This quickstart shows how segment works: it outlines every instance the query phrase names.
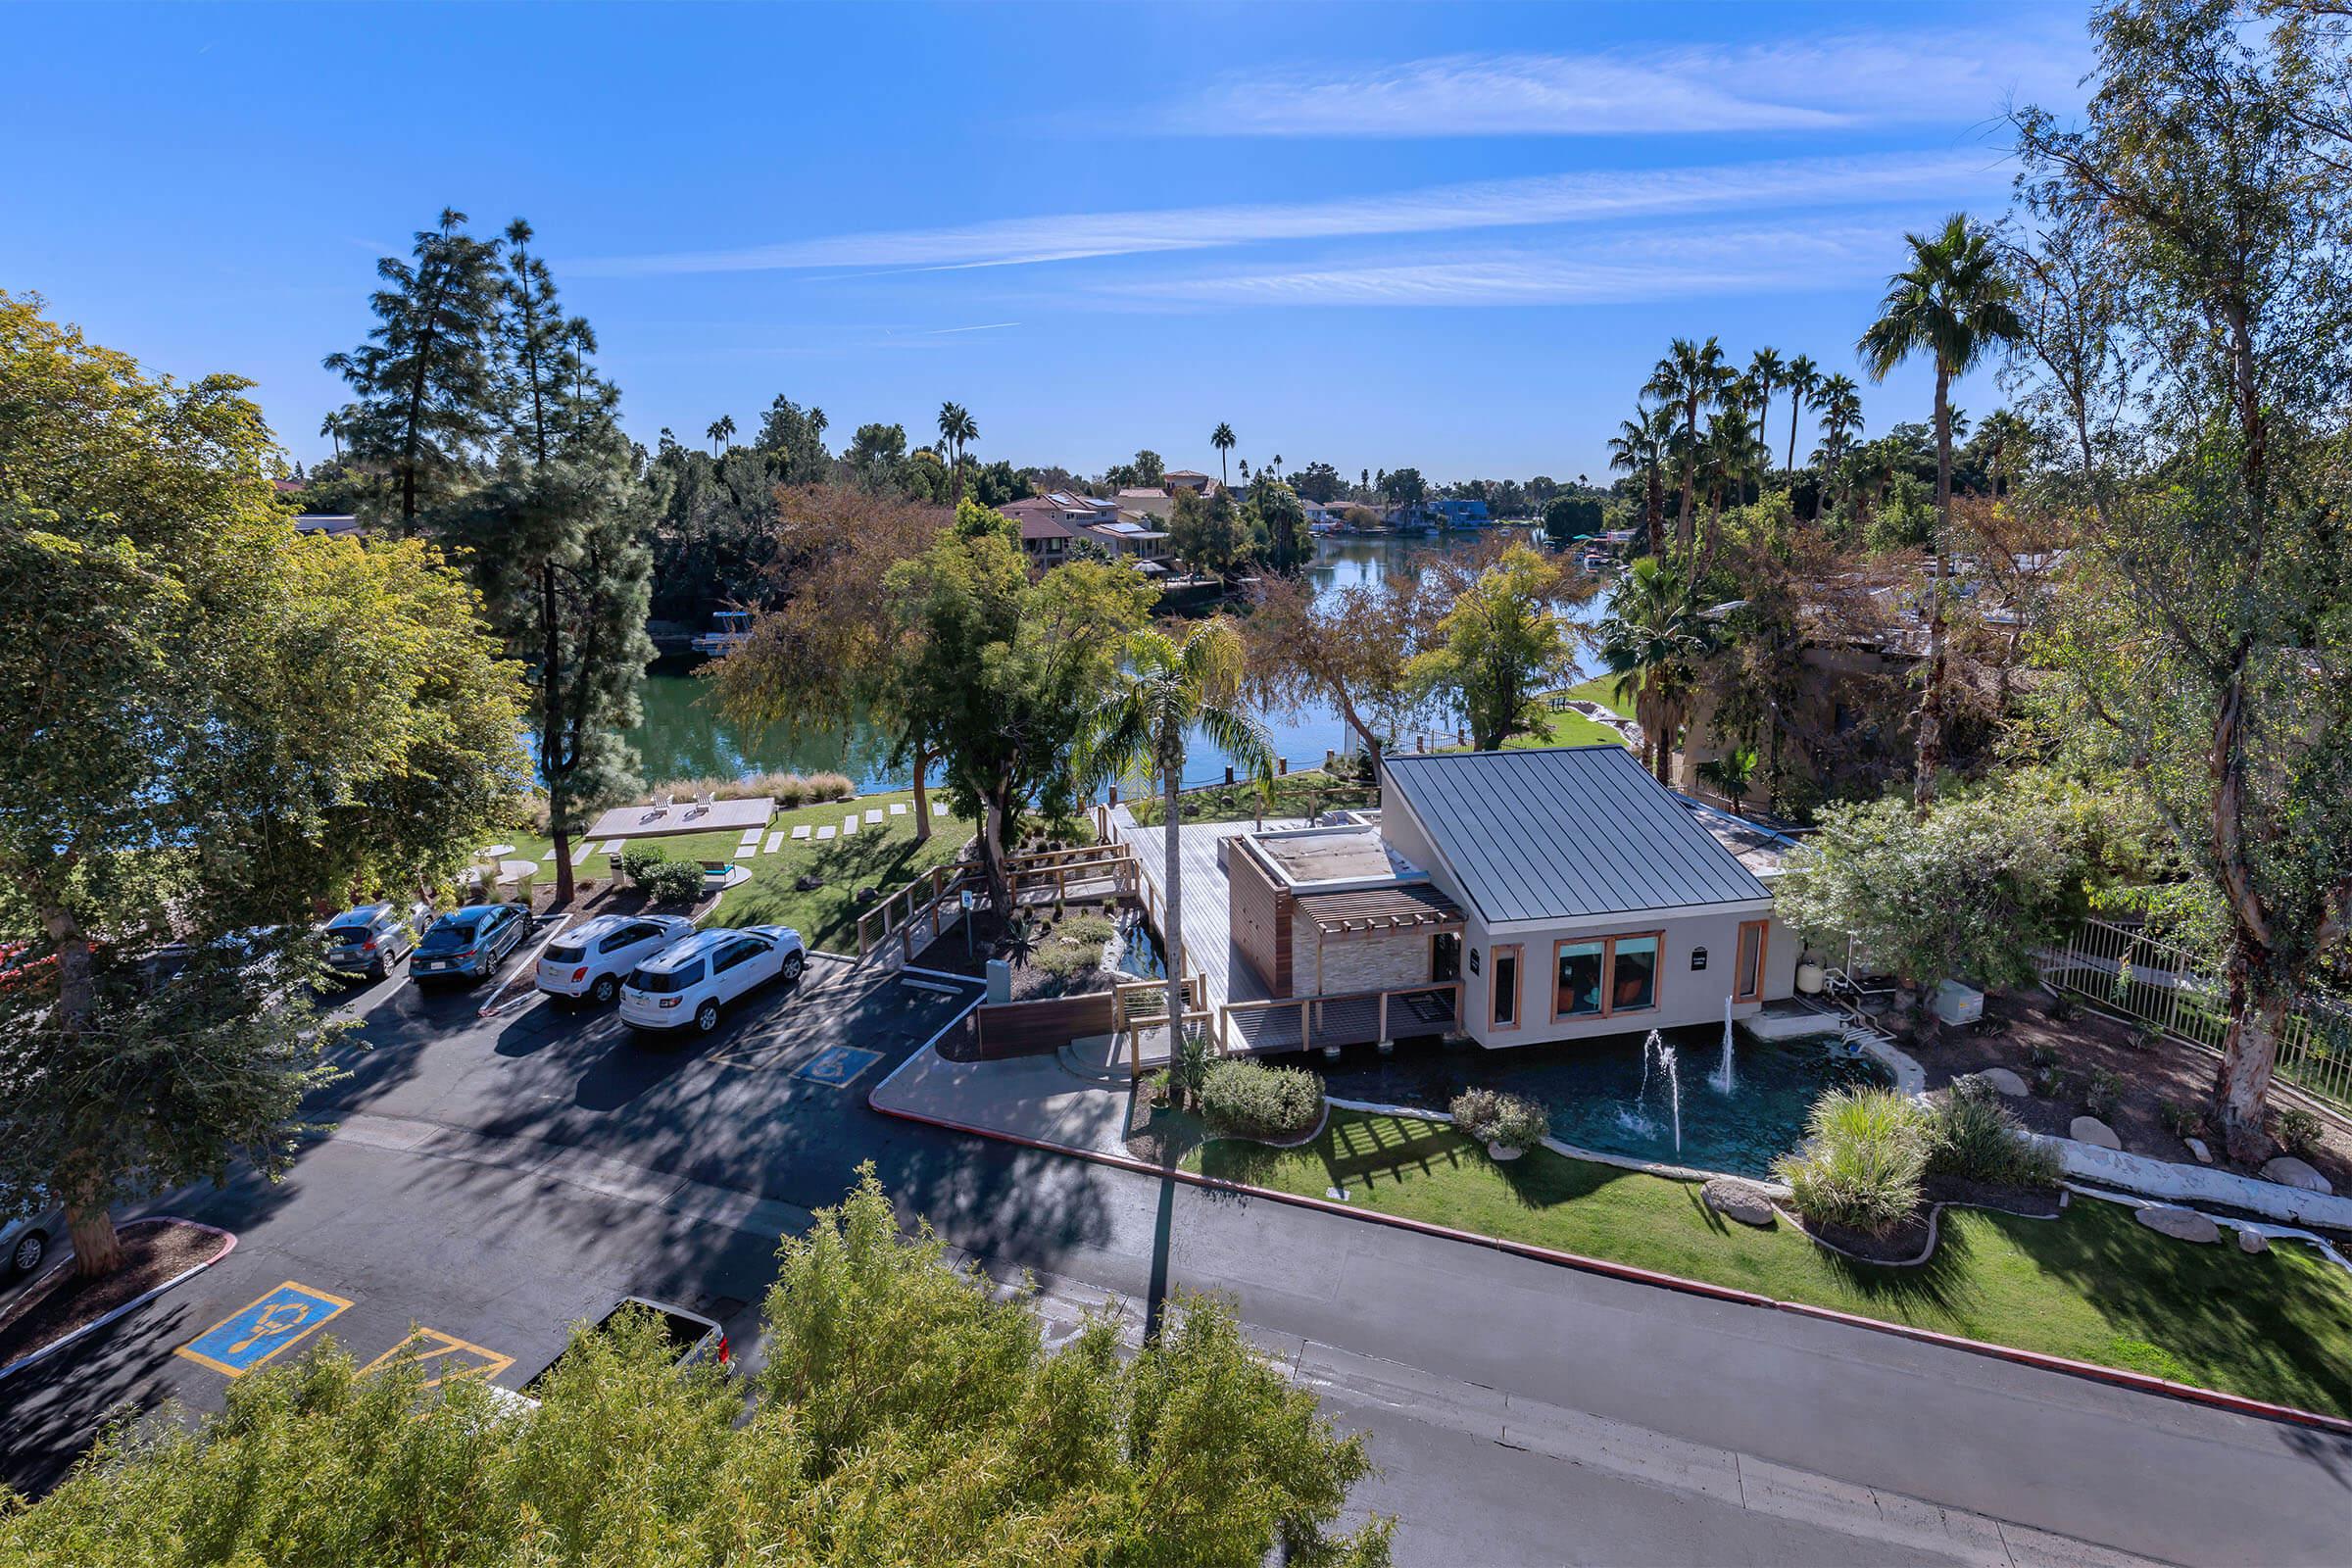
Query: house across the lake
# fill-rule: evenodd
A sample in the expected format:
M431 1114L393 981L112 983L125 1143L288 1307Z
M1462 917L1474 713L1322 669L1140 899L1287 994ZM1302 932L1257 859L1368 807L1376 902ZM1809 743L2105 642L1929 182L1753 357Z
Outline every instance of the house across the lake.
M1482 1045L1494 1048L1722 1021L1727 1005L1741 1019L1791 994L1800 943L1772 916L1777 854L1742 842L1732 823L1658 785L1626 748L1614 746L1395 757L1385 760L1382 810L1333 825L1237 835L1226 853L1233 949L1275 998L1340 997L1459 983L1457 1028Z

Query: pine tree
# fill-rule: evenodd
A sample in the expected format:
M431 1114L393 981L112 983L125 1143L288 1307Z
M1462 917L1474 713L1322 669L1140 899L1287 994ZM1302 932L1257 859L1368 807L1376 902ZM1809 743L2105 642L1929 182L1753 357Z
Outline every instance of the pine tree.
M503 290L497 246L465 233L466 214L445 208L435 227L416 232L411 262L389 257L378 262L378 276L387 284L370 298L378 323L359 349L327 356L323 367L341 374L357 394L339 420L355 460L386 470L398 497L400 529L413 532L425 506L448 495L478 459L497 428L494 415L500 403L493 351Z

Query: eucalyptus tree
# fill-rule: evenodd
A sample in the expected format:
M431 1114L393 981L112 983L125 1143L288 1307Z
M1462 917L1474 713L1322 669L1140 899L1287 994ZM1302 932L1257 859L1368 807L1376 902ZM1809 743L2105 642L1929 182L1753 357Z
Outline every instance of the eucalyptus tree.
M1714 404L1730 374L1718 340L1711 336L1701 345L1681 337L1673 340L1668 354L1657 363L1643 392L1682 410L1681 495L1677 527L1678 545L1687 551L1692 543L1699 442L1698 416L1702 406Z
M1914 805L1923 811L1934 797L1943 753L1942 714L1946 657L1945 557L1950 525L1952 423L1949 382L2021 334L2022 323L2013 306L2015 290L2003 270L1990 233L1955 212L1935 234L1906 234L1912 265L1891 276L1879 318L1862 335L1857 349L1874 380L1881 380L1907 358L1926 354L1934 364L1936 459L1935 549L1928 592L1928 667L1918 714Z
M424 508L463 486L500 425L496 345L500 308L505 297L498 245L466 233L466 215L445 208L434 227L416 232L410 261L387 256L376 267L384 285L369 298L377 322L360 348L326 356L323 367L340 374L356 394L339 417L356 459L378 466L389 475L397 497L399 528L413 532Z
M1215 428L1210 438L1212 447L1220 453L1221 476L1229 484L1230 472L1225 466L1227 456L1237 444L1237 438L1229 423L1220 421Z
M1270 792L1277 762L1265 727L1239 702L1245 669L1243 639L1229 620L1217 617L1193 624L1180 640L1154 628L1141 628L1128 636L1120 665L1081 721L1074 754L1076 775L1087 790L1120 778L1142 778L1157 782L1163 803L1163 873L1168 891L1162 933L1166 946L1166 1004L1172 1052L1182 1037L1185 973L1180 795L1190 737L1196 732L1215 746L1263 792Z
M1790 398L1789 431L1787 452L1786 471L1790 475L1791 489L1794 483L1794 458L1797 442L1798 424L1803 411L1807 406L1820 407L1816 400L1824 384L1822 374L1809 356L1798 355L1783 369L1782 378Z

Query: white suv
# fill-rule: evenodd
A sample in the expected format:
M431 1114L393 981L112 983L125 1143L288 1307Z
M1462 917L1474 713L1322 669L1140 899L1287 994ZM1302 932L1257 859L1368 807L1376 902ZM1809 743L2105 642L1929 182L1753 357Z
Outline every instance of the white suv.
M620 991L619 1017L642 1032L660 1032L691 1026L705 1034L717 1027L721 1006L770 979L796 980L805 965L805 947L797 931L781 926L757 926L748 928L704 930L643 961L628 977Z
M584 997L599 1006L611 1004L618 993L622 980L641 962L694 934L693 921L674 915L601 915L562 933L542 951L535 972L535 988L551 997L575 1001Z

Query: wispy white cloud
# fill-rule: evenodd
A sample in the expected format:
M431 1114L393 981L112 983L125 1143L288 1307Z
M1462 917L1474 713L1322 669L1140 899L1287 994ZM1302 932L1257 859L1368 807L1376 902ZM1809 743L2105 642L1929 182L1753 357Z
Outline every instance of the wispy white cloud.
M938 336L1000 330L1017 327L1024 323L1017 321L1001 321L960 326L946 327L929 329L928 335Z
M1127 305L1453 307L1633 303L1698 296L1780 292L1838 286L1883 276L1896 259L1902 228L1891 223L1795 229L1778 226L1693 232L1647 232L1568 255L1526 248L1483 252L1452 258L1344 266L1244 270L1101 285L1099 294Z
M566 266L572 273L618 276L809 269L946 270L1008 266L1291 241L1486 229L1776 207L1817 208L1924 196L1944 199L1998 186L2003 177L1991 154L1971 150L1573 173L1453 184L1322 202L1243 204L1004 220L955 227L860 233L733 249L580 260Z
M1847 34L1743 46L1701 45L1642 51L1452 55L1348 72L1251 74L1229 78L1166 111L1164 127L1191 134L1370 137L1647 134L1680 132L1822 130L1877 123L1978 121L1997 113L2010 95L2071 100L2085 58L2080 17L2067 15L2062 28L2033 19L2012 29Z

